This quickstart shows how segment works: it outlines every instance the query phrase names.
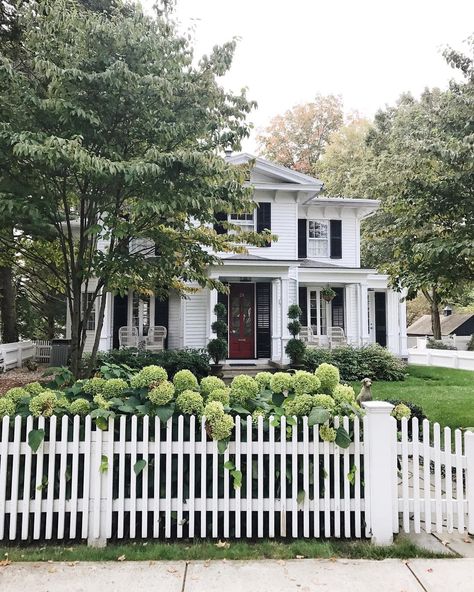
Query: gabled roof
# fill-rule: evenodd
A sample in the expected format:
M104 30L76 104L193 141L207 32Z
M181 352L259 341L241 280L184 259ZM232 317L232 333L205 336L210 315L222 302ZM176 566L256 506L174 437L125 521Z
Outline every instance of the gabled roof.
M440 316L441 332L442 335L449 335L453 333L462 325L472 317L474 313L454 313L448 316ZM412 335L428 336L432 334L431 315L424 315L416 320L411 326L407 328L407 334Z
M254 170L270 176L275 177L282 182L306 186L310 186L316 190L320 190L323 185L323 181L310 176L293 170L278 164L269 161L261 157L255 156L248 153L242 153L227 157L228 162L238 165L246 163L251 160L255 161Z

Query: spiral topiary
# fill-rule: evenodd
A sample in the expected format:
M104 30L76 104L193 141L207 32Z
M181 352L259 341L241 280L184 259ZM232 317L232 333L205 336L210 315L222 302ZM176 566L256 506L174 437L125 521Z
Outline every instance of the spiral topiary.
M29 393L24 388L20 387L13 387L6 392L3 398L4 398L8 399L12 401L16 404L17 403L22 399L29 396Z
M90 411L91 407L89 401L83 398L79 398L71 402L70 407L70 414L75 415L86 416Z
M219 389L221 390L225 388L225 384L224 381L216 376L210 376L204 377L201 381L200 386L201 392L204 397L206 397L215 390Z
M0 418L2 418L6 416L12 417L15 413L16 408L15 403L11 398L1 397L0 398Z
M400 420L404 418L409 419L411 416L411 411L408 406L402 403L400 403L395 406L392 411L391 415L396 419L400 421Z
M295 396L294 398L287 398L284 402L285 415L290 416L295 416L300 417L309 415L314 404L313 396L308 394L303 394Z
M36 417L42 416L45 417L49 417L53 415L54 409L58 402L58 398L56 393L53 391L48 389L35 396L31 398L29 405L29 409L32 415Z
M293 379L293 388L296 394L313 394L317 393L321 385L319 378L315 375L309 372L300 370L295 373Z
M340 378L339 370L336 366L327 363L323 363L316 369L315 374L319 379L321 383L320 390L328 395L331 394L339 382Z
M292 389L293 385L293 378L290 374L282 372L278 372L273 374L270 382L270 387L273 392L278 394L283 393L287 393Z
M132 388L147 388L151 386L158 386L162 382L168 380L168 375L166 371L163 367L155 365L150 365L144 367L136 374L131 377L130 382Z
M260 372L255 375L255 379L260 387L261 388L269 389L270 387L271 380L273 375L271 372L263 371L264 372Z
M107 379L103 386L101 394L106 398L109 399L117 397L120 397L128 386L127 382L124 379L118 378Z
M322 425L319 430L319 434L322 441L330 442L334 442L336 438L336 430L333 428L327 425Z
M225 388L215 389L209 394L207 398L207 402L214 401L218 401L222 403L224 407L228 407L230 404L230 389L226 387Z
M336 407L336 403L334 399L330 395L322 394L317 394L312 397L313 401L313 406L320 407L333 411Z
M149 392L147 396L150 401L156 405L162 406L167 404L173 400L175 393L175 386L171 382L167 381L163 381L152 389Z
M83 383L82 388L84 393L92 395L96 395L102 393L104 386L106 382L105 379L98 377L93 377Z
M173 383L177 392L180 393L186 390L190 390L195 391L199 390L198 380L190 370L184 369L176 373L173 379Z
M252 377L245 375L238 375L232 380L231 387L231 401L244 404L251 399L256 397L259 392L259 385Z
M38 382L37 381L24 385L24 390L29 394L33 396L38 394L44 391L45 390L43 386Z
M204 406L204 400L201 394L197 392L187 389L180 393L176 399L176 403L179 410L183 413L191 415L196 415L200 416L203 414Z

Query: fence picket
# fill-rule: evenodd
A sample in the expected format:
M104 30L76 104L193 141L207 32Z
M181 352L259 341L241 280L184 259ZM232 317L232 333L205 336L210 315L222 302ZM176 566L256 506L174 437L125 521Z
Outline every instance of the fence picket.
M142 418L142 458L145 464L145 465L141 473L142 490L141 501L142 507L141 520L142 526L141 530L142 534L142 538L147 538L148 534L148 514L149 492L149 487L148 483L149 475L149 416L147 415Z
M159 538L160 532L160 482L161 460L161 423L159 418L155 416L154 435L154 468L153 504L153 538Z
M369 457L368 440L368 420L367 415L364 415L363 420L363 443L362 441L363 449L363 457L364 479L364 506L365 528L365 536L369 538L371 530L371 508L370 485ZM396 465L396 455L394 455L394 460L395 472L397 468ZM397 518L398 516L398 510L397 512Z
M25 452L23 479L23 500L22 523L21 539L24 540L28 539L29 528L30 506L31 506L30 499L31 478L32 466L32 449L27 445ZM33 427L33 417L28 415L26 423L26 430L25 435L27 436Z
M445 427L444 432L444 442L445 476L444 480L445 484L446 510L447 531L452 534L453 530L453 507L452 484L451 454L451 431L449 427Z
M80 418L77 414L73 419L73 424L71 450L72 458L71 481L70 513L69 538L76 538L77 522L78 499L79 473L79 453L80 431Z
M59 493L58 516L58 522L57 531L59 540L64 538L65 519L66 499L66 480L68 441L68 424L69 420L67 416L63 416L61 420L61 438L59 447L60 449L60 459L59 482Z
M292 536L297 539L298 535L298 464L298 418L294 417L295 425L291 426L292 434L291 474L292 478L292 509L291 513L292 521Z
M196 419L193 414L189 419L189 423L190 427L189 431L190 437L189 471L189 487L188 500L187 504L189 509L188 515L189 529L188 533L190 538L193 538L195 533L195 499L196 495L195 474L195 457L196 448L195 443Z
M331 510L330 489L331 477L332 479L330 465L329 442L323 440L324 470L324 534L325 538L329 538L331 535Z
M54 480L55 466L56 440L56 433L57 417L54 415L49 418L48 467L47 479L48 481L47 487L46 510L46 515L45 538L50 540L52 537L53 515L54 489L55 478Z
M424 509L425 529L427 533L431 533L431 488L430 465L430 426L429 422L426 418L423 422L423 462L424 484L423 482L424 490Z
M207 517L207 436L205 424L205 418L203 417L201 421L201 439L200 443L201 451L201 486L200 490L201 502L200 531L202 539L206 537Z
M350 488L349 475L350 469L349 465L350 463L349 448L345 448L343 451L343 460L344 506L344 536L347 538L351 537L351 522L350 499ZM343 426L348 434L350 430L349 423L349 419L347 416L343 418Z
M117 534L118 538L123 538L124 536L125 503L125 468L126 458L125 449L126 427L126 420L125 416L120 416L119 435L119 459L118 482L118 499L117 522Z
M183 506L184 494L183 487L184 465L184 418L181 414L178 418L178 439L177 462L177 498L178 502L177 511L177 538L183 538Z
M84 459L83 490L83 500L82 523L82 538L87 538L89 529L89 509L90 487L90 475L91 453L91 417L87 415L85 419L84 442Z
M171 538L171 521L172 517L171 512L171 503L172 481L172 418L169 418L166 424L166 463L165 486L165 538Z
M131 452L130 457L130 516L129 520L130 536L134 539L136 536L136 526L137 504L137 497L136 493L137 487L137 477L134 468L137 461L137 416L133 415L131 418L131 431L130 448Z
M462 457L463 452L462 439L462 435L461 430L457 429L455 432L455 443L456 465L456 487L457 509L457 524L459 533L463 533L465 528L464 515L464 511L463 480Z
M404 532L408 533L410 529L409 499L409 472L408 461L409 463L408 454L408 422L407 418L402 418L401 422L402 434L402 484L403 506L402 514L403 516L403 524Z
M229 538L229 534L230 504L229 485L230 477L230 471L224 467L223 474L223 496L224 504L223 527L223 532L224 538ZM224 453L224 464L228 462L230 458L229 446L228 445Z
M320 453L318 429L318 425L314 425L312 429L313 433L313 535L316 539L320 537L320 479L319 475Z
M275 535L275 499L276 495L275 488L275 458L276 454L275 449L275 428L273 424L274 420L274 416L271 416L269 422L269 499L268 536L272 539Z
M9 439L9 416L4 416L2 422L2 437L0 451L0 540L3 540L6 511L6 493L7 477L8 457L9 447L8 449Z
M263 490L264 480L262 477L264 474L264 468L263 464L264 460L263 449L264 444L263 439L263 417L258 416L257 429L258 433L257 448L257 467L258 471L257 486L257 536L261 538L264 536L264 507Z
M309 522L309 506L310 502L309 479L310 474L309 469L309 441L308 418L303 416L303 489L304 493L303 506L303 537L310 537Z
M10 540L14 540L16 537L17 526L18 504L19 473L20 471L20 444L22 421L21 416L16 416L14 422L14 431L13 444L11 448L13 461L12 466L11 492L10 497L10 523L9 534Z
M435 504L436 526L436 531L441 534L442 530L442 505L441 460L440 426L437 422L433 425L434 431L434 470L435 492Z
M286 417L282 416L280 422L280 445L281 449L280 458L280 535L285 538L287 534L286 523L287 523L286 516L286 448L287 450L286 441Z
M107 447L108 469L106 473L107 484L105 494L105 513L106 521L105 530L107 538L112 538L113 510L113 487L115 458L115 425L114 418L110 417L108 422Z
M415 533L421 533L420 503L420 466L419 443L419 422L417 417L413 417L411 421L412 428L413 464L413 487L414 509L414 529Z
M240 416L237 416L235 420L235 466L237 471L241 472L241 421ZM235 511L234 515L235 521L235 537L240 539L241 535L241 486L235 492Z
M252 535L252 492L253 478L252 449L252 420L251 416L247 416L247 429L246 433L247 447L246 461L247 465L247 469L246 506L246 537L251 539Z
M217 442L213 440L212 445L212 518L211 516L212 524L212 535L215 539L218 535L218 484L218 465L219 457L218 453Z

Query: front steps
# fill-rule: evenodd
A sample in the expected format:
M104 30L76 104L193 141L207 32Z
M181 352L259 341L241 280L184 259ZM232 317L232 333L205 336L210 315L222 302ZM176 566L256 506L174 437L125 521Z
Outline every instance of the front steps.
M223 367L223 374L224 380L231 381L235 376L243 374L254 377L257 373L265 371L273 373L283 368L281 366L269 360L228 360Z

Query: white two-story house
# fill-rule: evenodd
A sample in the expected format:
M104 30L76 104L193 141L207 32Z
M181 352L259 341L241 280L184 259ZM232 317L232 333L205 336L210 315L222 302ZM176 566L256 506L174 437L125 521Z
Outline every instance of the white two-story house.
M386 276L360 266L360 223L376 211L379 203L375 200L324 197L321 193L323 182L246 153L228 157L230 163L239 164L255 159L250 181L254 189L255 209L247 214L230 217L231 221L249 230L269 229L279 239L264 247L250 247L246 255L222 255L222 265L209 269L209 275L229 285L229 294L219 293L215 290L203 289L185 298L173 293L164 301L131 293L124 297L107 294L107 306L100 349L118 348L118 329L123 326L136 326L140 336L145 336L150 325L163 325L168 329L167 347L171 349L188 348L204 348L213 335L211 328L214 306L219 301L227 305L229 332L229 361L286 364L285 346L290 337L287 327L289 304L298 303L303 312L302 325L310 326L320 346L328 345L331 327L341 327L347 343L359 346L376 342L403 357L407 352L405 303L400 294L388 288ZM337 295L329 303L321 297L321 289L331 287ZM217 232L226 232L222 226L216 225ZM91 322L91 347L93 329Z

